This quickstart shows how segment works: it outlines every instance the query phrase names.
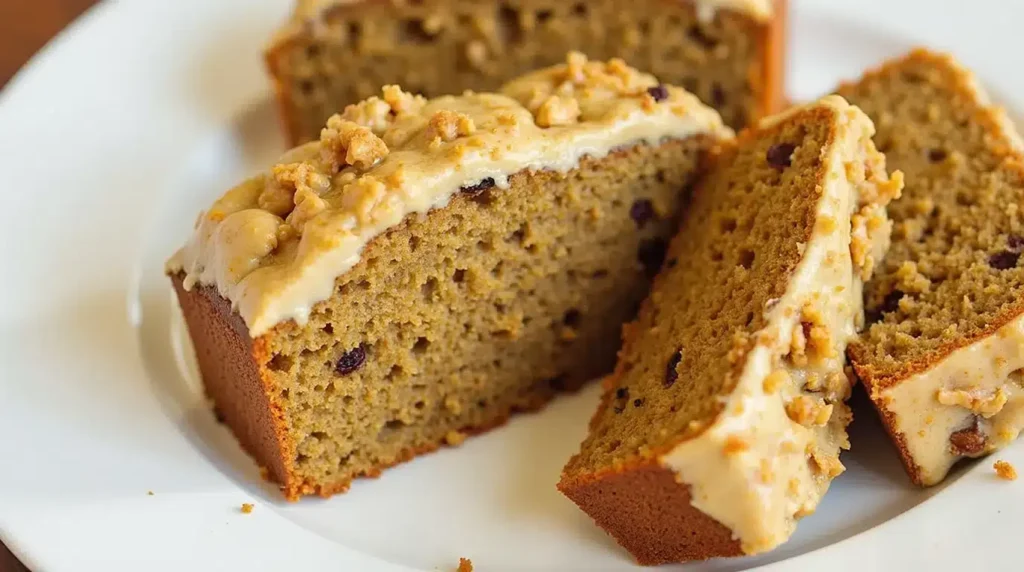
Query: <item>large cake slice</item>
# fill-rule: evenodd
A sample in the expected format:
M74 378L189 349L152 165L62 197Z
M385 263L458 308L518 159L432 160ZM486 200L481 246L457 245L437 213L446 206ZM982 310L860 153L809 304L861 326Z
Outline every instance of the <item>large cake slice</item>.
M244 447L292 499L307 493L328 495L346 490L351 480L501 423L514 411L539 407L559 391L574 388L612 368L621 324L634 314L659 266L689 189L715 142L732 135L717 113L680 88L664 85L618 61L592 63L573 53L568 63L522 77L498 93L422 99L394 86L330 119L319 140L294 150L268 171L229 191L199 218L193 237L168 265L192 337L207 392Z
M893 249L867 288L867 310L874 324L850 350L851 359L897 446L910 476L918 485L938 484L958 459L986 454L1016 438L1024 424L1024 265L1020 260L1024 247L1024 164L1018 150L1020 140L1004 114L992 106L972 75L947 56L919 50L868 73L863 79L838 90L876 120L878 146L886 153L890 166L906 172L906 188L903 197L892 205Z
M567 51L578 50L596 59L622 58L636 68L647 70L666 82L681 85L720 111L727 124L737 128L776 110L782 103L786 0L439 0L383 2L368 0L299 0L291 20L277 33L265 55L277 93L286 131L295 144L317 138L325 120L344 106L375 94L380 85L395 84L429 96L472 90L488 91L527 71L559 63Z
M700 183L669 250L668 259L636 321L624 328L624 346L581 449L567 464L558 487L645 565L757 553L772 549L789 538L799 518L813 512L832 479L844 470L838 455L848 444L846 428L852 416L845 402L852 388L844 370L846 347L862 320L862 285L888 244L890 228L884 206L900 192L901 177L887 177L884 157L873 147L871 120L836 95L767 120L724 147L707 177Z

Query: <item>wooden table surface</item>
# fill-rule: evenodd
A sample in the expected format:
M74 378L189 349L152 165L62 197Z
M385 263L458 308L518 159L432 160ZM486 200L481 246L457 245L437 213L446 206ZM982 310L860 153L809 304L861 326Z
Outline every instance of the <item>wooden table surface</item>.
M50 39L90 6L96 3L96 0L0 0L0 90L23 64ZM0 572L27 572L26 568L20 564L5 546L0 541Z

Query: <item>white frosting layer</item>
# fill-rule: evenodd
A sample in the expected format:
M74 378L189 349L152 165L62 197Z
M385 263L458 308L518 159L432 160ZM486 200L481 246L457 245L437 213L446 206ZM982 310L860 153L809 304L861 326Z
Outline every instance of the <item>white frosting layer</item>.
M815 212L816 228L782 297L765 309L767 326L752 337L741 375L732 393L723 397L724 408L713 424L660 458L661 464L675 473L679 482L690 486L693 506L729 528L747 555L770 550L790 538L798 518L813 512L833 477L844 470L838 458L840 449L849 447L845 428L852 416L844 401L849 397L850 383L844 372L845 348L862 322L862 270L855 262L857 250L872 250L870 245L856 245L857 216L883 217L872 236L877 240L887 239L889 226L884 219L884 206L900 192L901 178L885 179L884 159L869 142L875 128L860 110L834 95L815 103L762 122L762 128L790 120L801 121L801 113L810 107L827 109L833 113L837 137L832 145L821 152L827 172ZM800 357L795 350L806 348L807 357ZM873 178L865 181L865 165Z
M648 90L659 83L616 60L607 63L589 62L580 54L571 54L567 64L532 73L508 84L500 94L468 94L426 101L392 86L385 88L383 99L372 98L331 119L320 140L291 151L269 173L254 178L231 190L200 217L191 240L168 262L168 272L186 272L185 286L212 285L237 309L255 338L287 319L303 324L315 304L332 296L336 279L358 263L366 243L409 216L445 206L460 188L490 180L498 187L507 188L510 176L521 171L553 170L564 173L576 167L582 156L601 158L616 148L641 143L656 145L668 138L681 139L704 133L722 138L732 136L718 114L681 88L666 87L657 100Z
M893 426L901 435L907 453L917 467L922 486L938 484L960 458L980 456L1005 446L1017 438L1024 426L1024 379L1020 370L1024 367L1024 317L1020 317L979 342L955 351L932 368L909 378L889 388L876 388L873 398L885 408L892 417ZM963 435L964 442L951 437L954 433L965 430L977 435ZM964 444L974 445L978 448L963 449Z

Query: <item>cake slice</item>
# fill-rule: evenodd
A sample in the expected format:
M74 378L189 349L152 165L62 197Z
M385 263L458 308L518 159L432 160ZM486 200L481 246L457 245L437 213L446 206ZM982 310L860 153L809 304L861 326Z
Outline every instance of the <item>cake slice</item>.
M873 324L848 352L899 451L910 477L921 486L938 484L959 459L987 454L1016 438L1024 424L1024 265L1020 263L1024 240L1021 207L1024 203L1024 164L1018 151L1020 140L1004 114L992 106L972 75L949 56L918 50L868 73L858 82L838 89L876 121L878 146L886 153L890 166L906 172L906 190L890 211L894 224L892 251L866 290L866 305Z
M839 97L831 96L759 123L725 147L700 185L669 250L668 259L636 321L624 328L624 345L580 452L567 462L558 488L645 565L765 552L788 540L799 518L813 512L832 479L844 470L838 455L848 444L850 382L844 372L845 350L862 320L862 285L887 247L890 229L884 207L901 190L901 177L887 175L884 157L873 147L871 120Z
M683 86L720 111L727 124L737 128L782 106L786 0L437 0L390 2L363 0L299 0L292 17L276 34L266 52L266 62L275 87L287 135L295 144L316 139L325 120L346 105L374 95L380 85L397 84L428 96L472 90L491 91L524 72L561 62L567 51L578 50L598 60L619 57L669 83Z
M199 218L193 237L168 265L196 352L205 387L240 442L292 500L304 494L328 495L346 490L352 480L502 423L512 412L539 407L560 391L575 388L612 368L622 323L633 315L658 269L691 184L703 169L711 146L733 136L717 113L681 88L665 85L617 60L596 63L571 53L567 63L519 78L499 92L424 99L394 86L330 119L319 140L290 152L270 170L229 191Z

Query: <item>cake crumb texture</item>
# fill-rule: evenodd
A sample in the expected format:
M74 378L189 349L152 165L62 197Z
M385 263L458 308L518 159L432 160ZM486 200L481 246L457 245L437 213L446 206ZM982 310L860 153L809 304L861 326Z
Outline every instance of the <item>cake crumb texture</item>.
M248 514L252 513L254 509L254 505L250 503L243 503L240 508L240 511L244 514Z
M578 50L596 59L620 58L673 84L683 86L720 111L727 124L739 128L782 107L783 65L787 1L729 2L637 0L606 0L570 2L551 0L520 1L430 0L422 2L320 2L313 6L300 5L272 42L265 59L276 88L287 132L295 144L316 139L327 117L346 106L375 94L379 86L397 84L428 97L467 90L494 91L507 80L534 69L559 63L566 52ZM571 119L571 102L564 106L556 99L541 113L541 121Z
M902 177L888 177L885 160L870 141L874 131L868 117L836 96L763 121L723 146L708 175L700 182L668 251L666 263L636 320L624 327L624 345L579 453L567 462L558 487L644 565L760 553L778 546L792 535L796 520L813 512L832 479L844 470L838 454L850 445L845 430L852 417L846 404L852 384L844 373L844 351L860 320L862 276L871 274L868 252L881 259L890 235L884 207L901 192ZM857 221L878 218L869 231Z

